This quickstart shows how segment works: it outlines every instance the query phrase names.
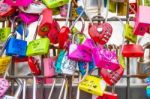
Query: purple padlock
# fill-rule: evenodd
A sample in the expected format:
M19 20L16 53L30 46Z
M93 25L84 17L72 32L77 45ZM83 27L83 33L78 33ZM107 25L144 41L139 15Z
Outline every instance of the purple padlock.
M92 53L95 65L100 68L105 68L106 69L113 70L113 71L119 68L120 65L119 64L117 56L115 51L110 51L99 47L95 47L94 49L93 47Z

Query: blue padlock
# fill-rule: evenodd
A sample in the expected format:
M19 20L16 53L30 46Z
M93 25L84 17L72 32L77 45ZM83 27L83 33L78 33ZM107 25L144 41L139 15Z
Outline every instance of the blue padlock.
M80 15L82 13L83 9L82 5L81 7L80 5L76 10L77 14ZM85 12L83 12L82 17L84 17L86 15Z
M61 68L63 57L64 57L66 52L65 51L61 51L57 59L55 66L55 71L57 74L61 74L62 72Z
M84 74L85 76L86 70L87 66L86 68L87 64L86 62L78 62L79 70L83 77ZM93 60L93 58L91 62L89 62L89 68L88 72L92 72L95 67L95 65Z
M150 96L150 86L147 86L146 89L146 93L149 98Z

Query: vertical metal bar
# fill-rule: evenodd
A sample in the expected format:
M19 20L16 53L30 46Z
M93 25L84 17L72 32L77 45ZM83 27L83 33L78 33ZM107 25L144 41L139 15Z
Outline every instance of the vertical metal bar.
M130 77L127 77L127 84L126 95L126 99L130 99ZM127 58L127 76L130 75L130 60L131 59ZM129 18L129 0L127 0L127 10L126 19L127 19L126 21L128 24L129 20L128 22ZM129 40L127 43L129 44Z
M10 74L13 75L14 75L15 71L14 72L15 68L14 70L15 66L15 60L13 56L12 55L12 59L10 69ZM12 79L11 82L11 95L14 95L15 90L14 81L16 79Z

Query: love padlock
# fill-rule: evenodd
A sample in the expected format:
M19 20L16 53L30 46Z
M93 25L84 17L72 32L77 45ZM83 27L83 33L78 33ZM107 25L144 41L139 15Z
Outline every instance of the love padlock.
M96 99L118 99L118 95L114 93L106 92L104 92L103 96L100 96Z
M100 73L100 74L103 78L107 84L112 85L116 84L120 79L122 76L124 72L124 70L121 65L117 70L113 71L111 71L111 72L104 68L101 68Z
M107 43L110 38L112 34L113 28L112 30L112 26L108 23L104 22L105 23L97 23L89 24L89 28L88 32L91 38L96 42L102 45L105 45ZM98 17L102 17L100 16L95 16Z
M27 7L29 4L33 2L33 0L5 0L6 3L12 6L23 6Z

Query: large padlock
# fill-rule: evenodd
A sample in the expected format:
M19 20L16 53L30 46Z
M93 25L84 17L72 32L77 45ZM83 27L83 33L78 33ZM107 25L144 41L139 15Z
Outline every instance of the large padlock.
M98 47L94 47L96 48L93 48L92 53L93 51L93 56L94 62L97 67L102 68L108 69L114 71L120 67L118 60L117 55L115 51L110 51L103 48Z
M52 18L52 14L53 14L51 9L45 8L47 9L44 9L40 17L39 23L37 24L39 24L38 29L37 33L38 31L38 35L42 36L46 36L49 32L50 34L51 26L52 22L53 22Z
M88 49L85 49L83 50L84 45L83 47L82 44L76 44L74 43L75 35L79 34L81 33L77 33L73 35L72 44L70 44L69 49L68 58L69 58L76 61L90 62L92 58L92 57L91 53L88 53ZM87 51L84 51L85 50Z
M92 23L94 24L90 23L89 25L89 29L88 32L91 38L96 42L102 45L105 45L108 41L110 38L112 34L112 30L113 30L111 25L109 23L103 22L105 23ZM95 16L98 17L102 17L100 16Z
M28 57L28 64L31 71L34 75L40 75L41 73L41 69L40 71L38 60L36 58L32 57Z
M150 56L149 54L148 58L141 57L138 62L137 69L137 74L142 75L144 76L149 74L150 68ZM143 47L144 47L144 51L145 50L150 48L150 43L145 44ZM139 77L143 79L146 77ZM145 54L146 54L146 53L145 52Z
M134 35L133 31L133 27L131 25L127 24L125 24L124 27L124 32L125 38L133 43L136 43L137 39L137 37L138 36Z
M20 12L19 15L20 18L25 24L29 24L38 20L39 19L39 15L34 14L30 14L22 12Z
M57 58L57 56L53 56L53 57L44 58L43 60L44 64L44 76L49 77L47 76L52 77L56 75L55 70L55 65ZM47 78L45 79L45 83L49 84L47 83L52 83L53 82L53 78Z
M29 4L33 2L33 0L5 0L6 3L12 6L23 6L27 7Z
M11 31L10 27L8 27L8 22L3 22L2 27L0 30L0 42L2 42L6 41Z
M6 50L6 55L10 55L10 56L14 55L21 56L26 56L27 45L27 41L24 40L24 35L26 33L23 33L23 35L20 36L22 36L21 39L17 39L16 36L16 34L14 32L14 27L15 29L14 24L15 26L14 22L15 24L15 20L16 19L12 20L12 27L10 28L13 28L12 31L12 33L14 33L15 36L10 38L7 45Z
M60 27L57 21L55 20L53 20L52 24L51 22L51 27L49 33L48 32L48 37L51 42L51 43L56 44L58 43L58 38L60 30Z
M38 1L33 1L27 8L22 6L19 7L20 10L25 13L36 14L41 14L42 12L46 7L42 2Z
M139 35L143 36L148 30L150 23L150 18L149 20L150 15L146 12L150 10L150 7L146 6L139 6L136 14L135 22L134 29L134 33L135 35ZM143 16L144 14L144 18Z
M4 17L11 16L16 10L16 8L12 7L6 3L0 2L0 17Z
M42 0L45 5L49 8L56 8L64 5L68 3L69 0Z
M121 65L117 70L113 71L108 71L107 69L103 68L102 69L101 67L100 74L103 78L107 84L112 85L116 84L120 79L123 75L124 71L123 67Z
M106 87L106 85L105 81L101 78L99 78L94 76L88 75L82 80L84 81L80 82L78 86L80 90L87 92L91 94L93 94L99 96L103 96L104 91Z

